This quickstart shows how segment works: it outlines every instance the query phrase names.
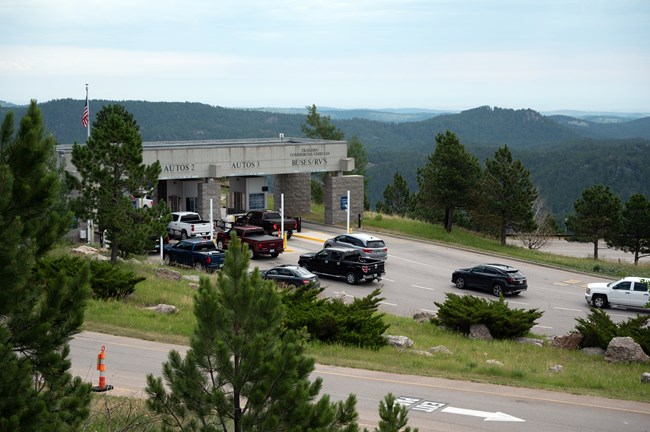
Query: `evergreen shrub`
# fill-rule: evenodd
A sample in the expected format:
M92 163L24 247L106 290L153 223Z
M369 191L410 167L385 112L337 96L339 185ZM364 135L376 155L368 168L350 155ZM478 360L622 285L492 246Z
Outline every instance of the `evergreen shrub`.
M509 339L525 336L535 324L536 320L544 314L536 309L525 310L521 309L510 309L502 296L497 300L489 300L469 295L462 296L451 293L446 293L446 302L442 303L433 302L439 309L434 323L453 330L468 334L472 325L479 324L484 324L495 339Z
M90 283L93 297L100 299L115 299L120 300L133 293L137 284L147 278L141 277L130 271L111 264L109 262L91 261L82 257L70 255L63 255L56 257L49 257L42 261L39 271L44 274L55 274L59 271L63 272L66 276L71 277L78 275L84 265L90 265L91 273Z
M336 343L349 346L355 346L373 349L377 349L387 344L383 334L389 326L383 322L383 314L378 313L378 303L384 299L379 296L380 290L375 290L365 298L356 298L350 305L335 299L322 299L317 296L322 290L295 288L282 289L284 303L287 307L286 326L291 329L299 330L304 328L312 338L327 343Z
M647 324L650 319L648 315L639 315L617 324L613 322L609 316L601 309L591 308L591 311L586 318L577 318L576 330L583 335L580 347L599 347L606 350L611 340L615 337L630 337L641 346L645 353L650 355L650 328Z

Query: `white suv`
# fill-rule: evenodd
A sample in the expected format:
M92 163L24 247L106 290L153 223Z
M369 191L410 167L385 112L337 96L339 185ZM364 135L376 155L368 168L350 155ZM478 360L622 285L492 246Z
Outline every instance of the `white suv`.
M325 248L335 247L350 248L360 251L362 257L375 259L386 260L388 255L388 249L385 243L382 239L366 234L343 234L327 240L323 243Z
M649 302L648 283L647 279L636 277L627 277L616 282L604 283L592 283L588 284L585 292L585 299L587 303L598 308L605 308L611 305L626 307L642 308Z

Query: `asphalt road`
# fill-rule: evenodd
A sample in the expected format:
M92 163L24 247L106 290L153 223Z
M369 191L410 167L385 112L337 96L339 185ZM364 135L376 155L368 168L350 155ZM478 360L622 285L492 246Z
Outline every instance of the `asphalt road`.
M361 426L373 430L378 425L378 405L387 393L393 393L401 403L409 407L409 426L419 428L421 432L446 431L488 431L563 432L576 431L607 432L650 431L650 404L511 387L386 373L356 369L317 365L310 378L322 377L323 385L320 395L328 394L333 401L344 400L351 393L356 395ZM83 332L71 341L72 373L95 385L98 381L96 358L102 347L105 347L106 382L115 388L105 394L145 398L146 374L161 376L161 367L171 349L175 349L184 357L187 347L88 332Z
M389 257L386 262L386 275L380 282L362 283L350 286L344 280L322 277L321 282L327 296L343 295L349 299L366 296L376 288L381 288L382 310L396 315L411 316L419 311L437 311L436 303L444 303L447 293L469 293L489 299L496 299L488 293L474 290L459 290L451 282L451 274L456 268L470 267L483 262L500 262L518 267L528 278L528 290L515 297L509 296L505 298L511 308L528 309L537 309L545 313L533 329L535 333L548 336L565 334L575 328L577 318L584 318L589 312L589 308L583 296L587 283L607 280L602 278L559 269L461 249L428 242L417 241L382 234L389 250ZM278 264L296 264L301 253L319 251L325 239L344 232L344 229L306 223L301 233L295 234L288 242L287 251L277 258L262 257L251 262L252 266L266 269ZM571 243L561 240L549 245L543 250L577 256L587 256L592 245ZM608 309L608 313L616 323L650 310L642 310ZM622 252L607 249L604 254L611 257Z

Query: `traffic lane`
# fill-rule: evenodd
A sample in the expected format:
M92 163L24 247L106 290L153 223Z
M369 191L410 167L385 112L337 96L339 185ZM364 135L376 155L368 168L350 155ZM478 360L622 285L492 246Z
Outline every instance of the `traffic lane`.
M440 245L392 237L388 243L390 257L386 262L386 275L380 283L362 283L352 286L339 279L320 277L327 297L345 294L347 298L365 296L378 287L382 289L381 296L385 298L381 305L381 311L409 317L419 311L436 311L435 302L441 303L446 300L446 293L470 294L489 299L496 299L488 293L471 289L460 291L451 284L451 274L456 268L469 267L482 262L504 262L520 268L528 279L529 287L527 291L518 296L509 296L505 299L513 308L536 309L545 312L532 331L548 336L564 334L575 328L577 318L585 318L589 312L589 307L584 300L584 290L587 283L604 280L603 278L579 274L572 272L524 262L505 259L491 255ZM309 240L293 238L289 247L295 251L281 255L283 262L296 264L300 253L319 250L322 244ZM636 316L637 310L612 310L607 311L616 323ZM268 261L269 267L278 263Z
M422 430L474 430L497 431L564 431L586 430L597 431L637 431L646 430L650 414L650 404L626 401L612 401L608 399L572 395L540 390L535 390L426 377L421 377L319 365L314 375L324 378L323 391L338 400L343 399L350 393L360 394L363 388L362 397L358 397L358 407L376 420L377 416L376 408L385 395L390 392L397 397L399 402L408 408L409 426L418 427Z

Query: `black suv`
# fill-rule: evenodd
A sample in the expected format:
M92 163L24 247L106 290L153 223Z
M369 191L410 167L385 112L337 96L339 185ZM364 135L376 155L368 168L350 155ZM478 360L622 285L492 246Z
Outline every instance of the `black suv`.
M470 268L459 269L453 272L451 281L459 288L463 289L471 287L489 291L496 296L511 294L516 295L523 291L527 291L527 278L516 268L503 264L483 264Z

